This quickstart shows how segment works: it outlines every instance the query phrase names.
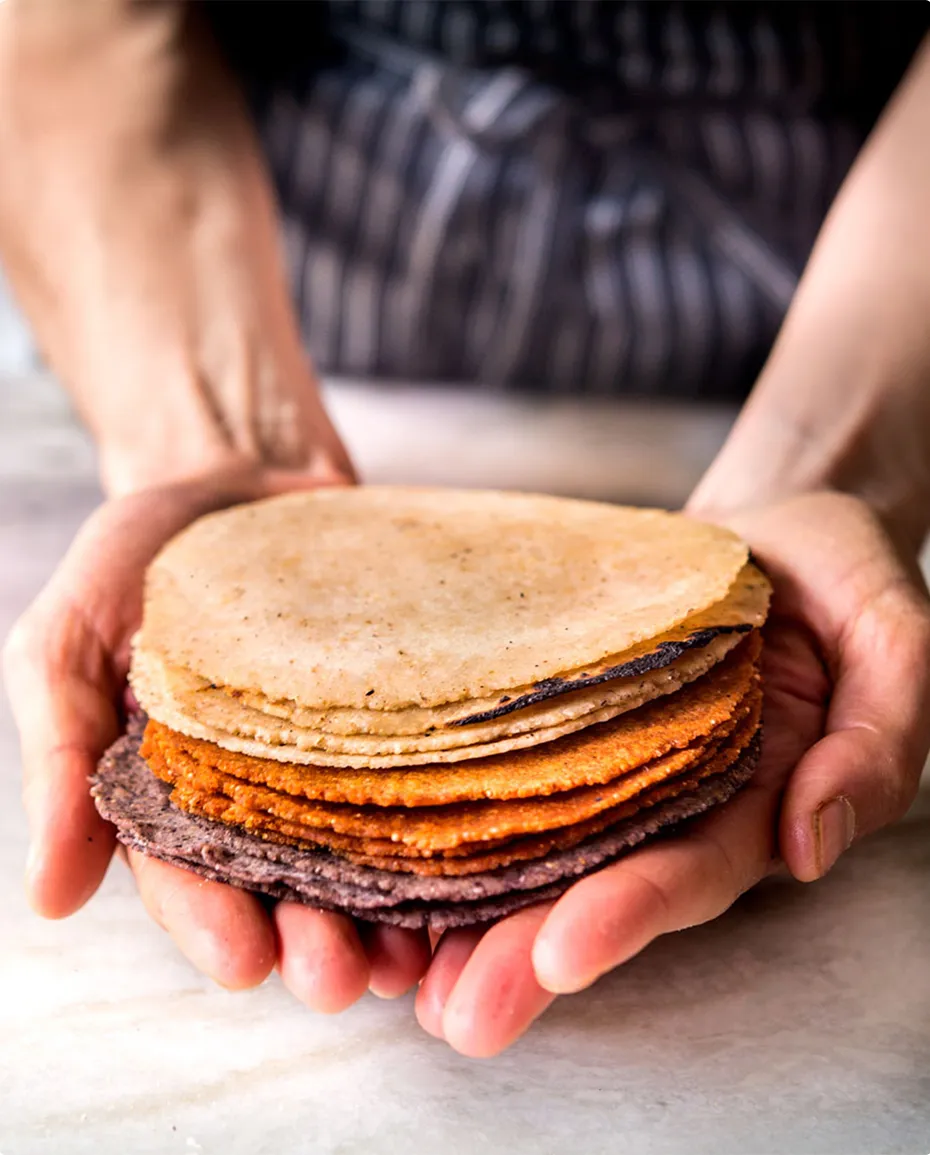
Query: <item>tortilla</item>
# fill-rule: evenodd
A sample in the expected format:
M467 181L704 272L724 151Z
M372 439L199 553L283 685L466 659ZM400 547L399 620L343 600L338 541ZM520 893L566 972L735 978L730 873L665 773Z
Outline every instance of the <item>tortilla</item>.
M148 568L139 646L218 685L259 692L269 699L291 699L307 708L348 707L388 710L415 705L433 707L547 681L658 636L724 598L748 558L747 546L726 529L663 512L520 494L363 487L295 493L206 515L169 542Z
M388 755L363 755L335 754L319 750L303 750L293 746L267 744L263 742L218 732L187 716L179 716L163 706L158 720L173 731L216 746L231 753L240 753L250 758L312 767L312 773L321 768L351 769L375 771L431 767L502 756L519 751L526 751L596 727L611 721L620 722L627 711L617 714L612 707L594 711L581 720L553 726L543 730L493 742L449 750ZM758 653L761 642L758 634L754 632L732 657L745 669ZM703 677L712 678L727 665L728 658ZM703 684L704 678L693 684Z
M138 754L141 729L137 726L107 751L93 780L92 792L101 815L116 826L119 839L126 845L209 878L283 899L347 913L359 918L409 927L431 926L434 930L495 920L518 908L556 897L577 878L622 855L646 839L728 800L751 776L758 754L758 742L754 740L741 759L724 774L713 776L686 794L667 800L572 849L549 855L543 861L461 878L435 878L401 875L349 863L325 851L309 852L273 844L225 826L184 813L169 802L170 787L155 777Z
M466 728L448 727L416 736L344 735L292 726L245 704L242 700L187 673L166 668L157 655L135 652L132 682L138 701L150 716L171 720L174 728L183 733L211 736L219 744L235 749L238 739L248 740L273 751L284 748L301 751L310 763L321 753L339 762L344 754L365 765L373 757L390 758L394 764L408 764L409 753L428 754L430 761L485 755L551 739L609 719L676 690L702 676L738 645L744 635L735 631L717 636L698 650L688 651L666 666L637 677L621 678L562 696L554 703L548 700L500 719L492 719ZM452 751L469 751L453 758Z
M499 690L489 698L467 700L431 708L411 707L393 710L334 708L313 711L290 700L273 701L256 692L223 687L222 692L265 714L285 719L296 727L336 734L418 735L446 727L471 728L519 712L521 719L531 720L533 729L585 713L589 699L583 692L622 679L642 678L675 665L697 647L703 654L712 648L719 658L741 639L737 636L764 625L771 594L770 584L754 563L746 563L723 599L702 611L692 615L667 632L634 645L629 650L527 686ZM173 676L184 676L188 689L209 687L209 683L187 671L172 671ZM547 703L552 703L552 716L545 713ZM515 727L505 733L519 733L522 729ZM535 713L528 708L543 707Z
M442 856L422 857L363 855L348 847L338 853L350 862L383 870L446 877L461 876L492 871L520 862L545 858L554 850L567 850L635 815L643 815L652 808L671 799L694 792L706 779L724 777L732 767L745 758L749 744L735 761L723 754L707 761L694 771L667 779L617 807L573 826L506 841L499 848L490 843L481 843L474 848L481 853L462 854L459 848Z
M756 634L708 675L679 691L672 699L656 702L603 724L531 749L446 766L439 764L393 770L332 769L285 763L226 751L215 744L190 738L152 722L146 733L152 745L169 761L178 756L190 757L206 767L256 785L263 785L296 798L364 806L417 808L484 799L533 798L583 786L597 786L661 756L711 735L715 729L733 717L759 678L756 665L761 643Z
M702 749L700 756L685 764L680 758L664 759L601 790L596 806L588 806L590 817L579 819L574 814L584 810L585 797L555 798L546 801L562 803L561 824L538 832L489 840L461 842L450 848L424 849L417 843L412 854L410 843L342 834L338 854L349 861L388 870L437 875L461 875L494 869L522 860L542 857L553 848L564 849L661 800L692 789L704 778L722 773L740 757L759 727L745 724L740 738ZM283 819L242 799L240 795L178 786L171 793L171 801L184 811L240 828L263 838L306 849L336 848L330 837L332 831ZM526 814L530 804L522 803L519 808Z

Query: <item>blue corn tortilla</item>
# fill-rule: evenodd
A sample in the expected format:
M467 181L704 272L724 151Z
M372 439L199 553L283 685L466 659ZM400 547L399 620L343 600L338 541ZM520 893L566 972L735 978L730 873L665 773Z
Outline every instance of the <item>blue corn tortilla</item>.
M305 850L270 842L243 830L184 812L170 801L171 787L157 778L138 753L145 719L132 719L127 733L105 753L92 780L92 793L101 815L116 827L118 838L127 846L208 878L272 897L348 914L359 919L413 928L428 927L438 930L495 920L520 908L557 897L577 879L612 861L660 833L672 833L679 824L727 801L750 779L759 756L760 736L758 732L737 762L726 771L705 779L694 789L650 807L570 849L550 852L541 858L474 875L442 877L401 874L353 864L326 850Z

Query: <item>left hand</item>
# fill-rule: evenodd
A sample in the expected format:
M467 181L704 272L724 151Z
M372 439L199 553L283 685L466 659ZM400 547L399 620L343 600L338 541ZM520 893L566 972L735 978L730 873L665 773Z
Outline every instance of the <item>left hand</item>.
M34 909L50 919L70 915L88 900L102 880L115 847L115 832L97 813L87 783L105 749L118 737L131 638L141 618L144 570L165 542L199 516L229 505L296 489L349 481L338 462L320 452L312 471L294 472L258 469L245 462L224 472L146 490L103 504L87 521L47 586L12 630L5 652L7 687L22 740L25 806L32 831L26 890ZM403 993L422 976L429 959L428 936L388 926L356 927L348 917L285 901L276 905L272 917L257 896L130 850L126 855L146 909L196 967L230 990L258 985L276 965L286 986L302 1001L319 1011L339 1011L370 989L387 996Z
M755 776L732 802L690 826L686 834L644 848L583 879L556 901L520 911L489 928L460 929L443 935L417 997L417 1014L422 1027L465 1055L494 1056L515 1041L559 994L580 991L663 934L714 919L782 860L801 882L823 876L853 841L900 817L912 802L930 743L930 604L914 557L901 557L868 506L854 498L822 492L726 519L747 541L770 576L775 592L764 652L764 752Z

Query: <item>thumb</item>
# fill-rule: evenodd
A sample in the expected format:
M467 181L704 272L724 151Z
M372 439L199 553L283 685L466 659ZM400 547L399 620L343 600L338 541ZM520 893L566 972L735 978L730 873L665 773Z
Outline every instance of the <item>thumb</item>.
M845 640L839 655L839 672L828 714L826 735L809 750L794 771L784 797L780 825L780 839L784 861L798 880L809 881L824 875L857 835L866 834L902 816L914 798L930 740L930 616L920 600L904 587L895 587L863 610Z

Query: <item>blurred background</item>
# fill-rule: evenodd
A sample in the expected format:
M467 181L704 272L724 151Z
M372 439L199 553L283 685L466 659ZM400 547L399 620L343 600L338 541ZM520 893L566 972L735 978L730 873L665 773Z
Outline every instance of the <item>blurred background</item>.
M515 394L474 388L332 379L325 384L327 405L366 481L516 489L675 508L682 503L722 443L737 411L736 405ZM43 367L26 326L5 284L0 280L0 506L6 531L25 514L30 521L43 495L56 494L54 508L44 511L76 528L80 512L88 512L100 497L93 448L64 391ZM16 550L3 555L13 562Z

